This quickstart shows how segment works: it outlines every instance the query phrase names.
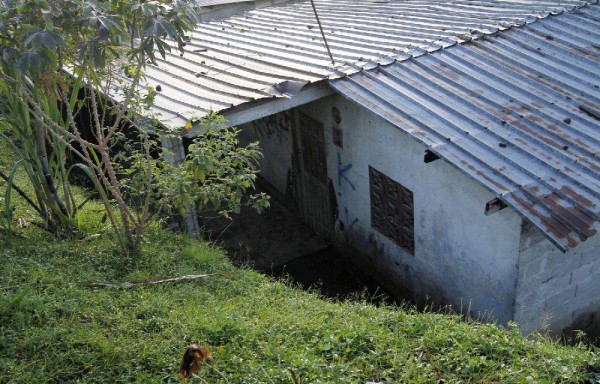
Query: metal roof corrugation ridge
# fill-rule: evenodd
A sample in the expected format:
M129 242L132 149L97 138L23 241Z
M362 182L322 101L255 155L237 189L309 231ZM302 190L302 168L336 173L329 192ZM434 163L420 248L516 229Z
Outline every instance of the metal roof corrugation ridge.
M161 83L161 79L155 72L169 75L170 81L168 85L173 86L175 82L181 84L181 92L193 95L195 95L194 90L207 91L220 95L225 98L220 101L226 105L238 100L245 101L253 100L259 93L247 87L243 87L232 83L220 82L212 79L209 84L192 82L186 81L195 77L192 72L178 65L174 65L172 62L168 69L158 66L154 66L152 72L154 75L150 77L157 83ZM218 83L229 88L211 86L211 83Z
M310 39L309 41L298 39L285 39L278 34L268 33L270 29L255 25L251 23L241 23L237 26L245 26L249 28L239 35L238 41L251 46L266 47L285 54L297 56L305 60L301 60L305 64L310 64L309 59L315 59L320 67L325 70L329 70L329 65L322 65L324 57L327 64L328 57L327 53L323 51L323 44L321 40L312 44ZM298 45L294 45L299 50L290 52L286 49L285 45L289 45L290 40L296 40ZM352 48L345 47L344 51L353 50ZM360 49L354 49L355 53L359 53ZM205 31L213 27L208 26ZM219 36L216 33L212 36ZM216 28L215 31L221 28Z
M224 111L256 99L284 96L272 91L274 85L287 81L316 82L340 75L331 66L309 2L305 1L249 11L243 16L235 16L202 24L192 34L187 48L198 46L207 47L209 52L196 52L189 48L182 62L174 55L169 55L166 60L159 60L159 68L147 67L148 80L170 85L165 95L176 99L179 95L190 107L197 96L203 107L190 113L190 118L205 114L207 104L215 107L217 111ZM582 0L519 2L507 0L471 1L461 0L393 0L383 3L361 0L318 0L317 5L334 57L339 64L337 70L356 71L342 63L361 64L373 60L379 64L402 58L405 50L421 47L427 50L437 49L436 41L443 46L508 27L545 17L549 14L585 4ZM156 107L163 109L175 108L170 103L160 104L163 99L162 94L156 98ZM186 121L183 114L181 119L169 119L164 125L178 124L182 127ZM229 70L245 81L243 85L236 82L234 76L221 74ZM202 69L203 60L208 68L214 65L217 73ZM169 61L173 61L175 70L169 73ZM190 63L190 68L183 68L184 63ZM214 76L214 81L203 80Z
M496 64L507 68L515 72L519 72L526 79L527 83L536 82L532 84L538 84L544 81L544 77L554 78L553 82L558 83L561 88L561 93L556 89L551 88L544 94L545 98L543 101L551 100L554 110L544 112L556 115L561 112L560 120L579 111L571 105L565 95L576 100L580 95L581 89L593 90L593 86L586 81L577 82L578 78L576 77L567 82L564 79L571 76L565 72L557 71L552 71L542 72L542 69L547 68L547 65L534 67L535 62L526 67L520 66L515 57L510 57L499 49L492 51L488 51L486 45L474 41L473 46L477 48L477 54ZM572 131L579 137L583 137L587 140L591 140L598 143L598 138L594 138L591 131L585 132L585 126L575 127L573 123L566 126L562 126L561 133ZM593 123L594 119L586 115L575 115L570 117L574 120L583 123ZM600 99L587 95L586 99L579 99L591 103L600 103ZM526 59L521 56L521 60ZM576 89L576 85L581 86Z
M213 40L209 41L205 40L201 43L212 51L236 57L248 61L253 61L258 63L262 63L267 67L274 67L279 70L286 71L296 74L301 75L317 77L322 77L323 73L316 72L320 69L325 71L329 68L325 65L319 64L312 67L308 65L307 61L293 60L300 65L295 67L286 61L286 57L282 55L273 55L267 56L257 47L238 44L232 44L230 40L217 35L215 39L222 39L217 41ZM230 48L238 49L240 52L233 52ZM225 46L219 43L221 41L226 42ZM269 60L265 60L262 56L266 56Z
M521 108L528 107L528 104L540 103L544 103L544 98L533 92L534 84L527 84L526 79L518 73L497 64L497 67L491 69L488 64L478 60L478 70L483 72L482 77L486 78L488 82L486 86L493 87L493 91L497 94L513 100L511 107L516 109ZM542 137L556 141L564 138L564 132L573 130L571 123L567 124L561 121L566 116L570 116L572 113L562 109L562 118L552 117L543 111L536 111L542 117L536 122L538 127L542 127L545 133ZM523 85L518 90L512 89L506 84L501 84L503 77L507 75L517 79ZM530 117L532 121L535 110L530 112L530 108L525 108L525 110L520 112L516 117L523 117L524 113L529 113L524 117L525 123ZM542 122L560 125L560 135L558 132L549 130L549 126L541 126ZM449 55L450 59L445 61L448 64L458 61L460 63L461 58L456 57L452 52L443 52ZM464 55L474 61L477 60L468 50ZM559 105L546 105L561 112ZM587 155L591 154L588 148L582 148L582 151L587 151ZM550 93L554 93L554 90L549 90ZM552 149L556 149L559 145L558 144ZM548 95L544 91L543 96ZM535 107L541 109L541 107Z
M354 56L348 56L349 59L356 57L356 54L363 55L368 54L370 50L375 53L385 49L391 50L393 46L397 46L399 42L390 35L390 38L385 41L379 40L370 40L358 37L352 40L349 31L342 31L338 30L335 34L331 34L327 37L328 41L335 45L335 51L354 52ZM242 26L253 27L249 35L257 34L261 36L277 37L268 41L280 41L288 45L291 43L297 43L317 53L321 56L323 55L323 45L321 35L303 33L307 28L298 30L294 37L286 38L276 35L271 35L266 32L271 31L273 27L257 26L249 22L237 23ZM361 31L353 31L356 35L361 36L363 35ZM380 46L384 44L392 46L388 48Z
M215 28L208 26L203 31L203 39L211 38L210 43L224 44L229 48L239 49L241 51L249 52L252 54L260 54L269 57L280 59L286 58L286 52L291 57L291 61L304 65L313 65L317 69L327 70L327 66L322 64L323 60L319 60L324 56L322 52L312 53L303 51L304 55L292 55L297 52L289 52L283 45L275 44L276 40L263 38L255 38L253 29L247 29L229 28L223 31L221 28ZM232 34L236 34L235 40L230 39ZM278 34L274 34L270 37L277 38ZM206 40L204 40L202 45L206 45Z
M487 45L481 45L475 40L473 44L482 49L490 60L499 61L494 59L495 55L501 56L514 65L524 67L524 64L518 65L517 59L527 62L527 65L536 65L535 72L538 76L546 76L548 72L562 75L557 80L561 82L561 86L574 89L570 92L576 93L579 88L573 88L568 82L573 81L577 81L579 86L583 86L587 88L594 87L590 82L590 78L597 76L593 68L598 65L584 58L579 59L580 66L575 68L565 61L560 57L556 57L545 54L536 59L529 57L530 53L535 53L533 47L524 45L522 41L516 40L511 37L504 36L501 40L496 41L491 47ZM538 44L539 49L551 47L540 40ZM568 50L561 47L561 51L565 52ZM540 71L544 68L545 72Z
M240 64L241 63L226 60L221 56L209 55L205 53L203 55L185 56L178 57L196 65L200 65L209 70L218 71L220 75L224 71L231 71L233 68L239 70L233 75L237 78L262 85L272 84L272 80L279 81L289 80L290 77L274 73L267 73L255 67L251 68ZM219 63L220 67L211 67L212 63ZM250 76L252 75L260 76L260 79ZM171 63L162 62L163 65L168 65Z
M513 169L519 174L525 175L524 180L535 176L530 170L522 165L523 160L527 158L528 153L516 147L514 148L518 153L519 160L515 158L509 158L498 144L504 139L498 133L503 126L499 124L492 130L476 121L476 117L486 112L482 110L478 110L465 106L461 108L454 103L444 102L445 98L439 98L450 94L447 90L434 89L433 82L426 86L428 79L415 73L416 79L406 76L410 69L403 68L402 76L405 89L410 88L410 92L415 95L410 98L414 101L425 100L419 104L427 103L433 107L427 108L428 112L435 115L436 119L447 128L451 128L455 133L456 140L449 140L459 142L464 134L469 135L469 140L483 148L482 154L492 154L509 165L507 173ZM509 179L517 179L516 175L509 175ZM540 165L544 162L539 158L537 163ZM382 68L382 72L393 75ZM501 167L491 166L493 170ZM400 79L395 76L395 80ZM476 115L472 114L476 111Z
M591 107L600 111L600 104L591 101L600 99L599 82L593 73L577 72L577 63L583 60L598 61L600 54L591 53L591 58L560 33L568 33L569 24L584 19L600 26L600 19L594 16L598 7L583 7L571 20L568 14L561 16L561 23L552 23L556 18L548 18L548 24L562 27L554 31L558 38L549 39L532 29L544 28L545 21L478 40L439 52L351 76L330 82L340 93L372 110L405 131L491 190L523 216L543 231L549 239L563 251L575 246L600 230L600 134L600 123L580 110L577 96ZM544 57L534 51L529 54L512 50L510 44L503 44L498 57L492 58L494 43L505 40L517 41L529 50L535 46L554 50L553 55ZM528 75L530 69L535 74L548 67L558 71L565 66L564 76L569 78L571 92L562 92L560 75L546 79ZM589 48L600 43L595 33L577 37L590 43ZM447 65L445 71L433 67L435 63ZM576 88L577 82L587 83L583 91ZM568 122L558 120L563 114L569 117ZM526 107L520 115L513 109ZM506 66L503 58L511 58Z
M510 138L509 142L515 142L516 137L534 144L537 148L541 148L546 153L552 152L558 159L554 161L560 166L562 161L575 162L578 157L568 157L561 148L552 147L544 142L542 137L534 136L535 132L525 132L514 128L510 123L504 124L497 123L492 130L476 121L476 118L488 118L487 122L492 121L497 117L478 106L473 102L469 111L467 106L462 108L456 103L445 105L450 108L455 112L462 109L463 115L471 124L477 124L480 132L473 132L465 131L475 140L481 141L479 135L482 133L495 136L497 140L492 140L488 150L492 153L496 153L499 158L505 157L506 150L499 149L498 144L506 138ZM502 106L480 95L473 94L466 96L456 88L451 88L449 85L441 89L440 78L442 74L436 75L435 71L426 71L424 74L419 74L418 80L423 88L426 89L425 94L434 96L430 96L437 102L453 94L457 94L464 99L468 97L481 99L480 104L484 103L502 111ZM532 167L531 159L537 159L537 165L548 164L553 172L560 172L559 168L533 153L527 152L521 149L519 156L521 162L515 162L516 159L505 158L504 160L519 168L521 173L527 174L529 178L534 178L536 175L530 172L528 168ZM587 190L586 194L593 193L593 190L589 190L586 182L582 183L575 178L570 181L577 184L583 189ZM411 70L407 65L402 70L403 78L412 78L406 74L410 74ZM429 77L436 78L436 82L440 89L436 89ZM423 64L421 59L421 62L415 63L421 67L427 68L427 64ZM587 172L587 168L581 167L580 171ZM524 159L527 164L526 167L522 165ZM514 149L519 151L519 147L515 146ZM528 115L523 120L527 122ZM588 152L585 156L590 156ZM516 179L516 177L511 177L511 179ZM504 134L499 135L500 131ZM573 147L568 148L572 151Z

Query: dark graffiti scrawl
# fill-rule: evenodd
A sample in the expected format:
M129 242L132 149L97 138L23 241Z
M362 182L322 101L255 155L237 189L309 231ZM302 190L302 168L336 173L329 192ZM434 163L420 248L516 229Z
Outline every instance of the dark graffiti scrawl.
M291 132L293 121L293 114L289 111L285 111L283 112L268 116L258 120L253 121L253 127L259 139L276 140L280 142L287 141Z

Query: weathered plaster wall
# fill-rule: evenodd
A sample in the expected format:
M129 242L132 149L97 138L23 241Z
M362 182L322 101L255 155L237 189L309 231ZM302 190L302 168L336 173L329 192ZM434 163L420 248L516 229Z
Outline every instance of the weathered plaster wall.
M566 253L559 252L534 226L524 224L521 238L517 296L515 308L515 319L523 328L524 332L528 333L546 326L554 333L559 333L565 328L571 327L579 329L584 328L600 337L600 233Z
M289 184L289 174L292 168L292 140L294 119L292 111L285 111L242 125L241 127L240 141L244 144L255 141L259 141L263 154L263 158L260 162L260 174L278 190L282 193L286 193L291 186Z
M426 165L423 160L425 147L372 113L338 96L333 96L300 108L306 113L324 123L328 154L328 170L334 184L339 212L335 242L338 247L343 248L372 274L396 293L410 292L421 302L427 297L436 304L449 304L466 309L470 307L475 315L490 315L501 323L512 320L517 272L521 219L511 209L505 209L490 216L484 216L484 205L495 196L441 159ZM371 227L370 198L368 169L370 165L413 191L415 211L415 252L413 256ZM332 106L340 111L343 149L332 144L332 131L336 124L331 117Z
M587 326L599 323L600 293L600 234L572 251L563 255L536 229L524 223L510 207L488 216L484 215L484 204L495 197L490 192L441 159L428 164L423 163L425 147L372 113L338 96L333 96L300 107L302 111L324 124L329 177L333 181L338 212L334 242L337 246L395 293L423 302L452 305L472 310L473 314L489 315L502 323L515 319L528 332L540 328L546 321L557 332L573 324ZM414 256L371 227L370 197L368 168L369 164L414 192L415 220L415 252ZM264 155L261 165L261 175L280 192L288 194L293 185L290 175L292 164L294 115L290 112L270 116L243 126L242 141L260 140ZM342 148L333 144L333 128L342 131ZM332 107L339 109L341 121L338 125L332 117Z

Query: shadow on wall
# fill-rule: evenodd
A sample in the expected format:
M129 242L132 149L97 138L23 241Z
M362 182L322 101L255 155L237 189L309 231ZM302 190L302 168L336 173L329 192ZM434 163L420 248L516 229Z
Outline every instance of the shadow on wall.
M585 313L576 318L570 327L563 329L562 334L566 341L570 343L578 342L582 336L584 340L588 341L596 346L600 347L600 315L597 313ZM584 336L581 332L585 332Z

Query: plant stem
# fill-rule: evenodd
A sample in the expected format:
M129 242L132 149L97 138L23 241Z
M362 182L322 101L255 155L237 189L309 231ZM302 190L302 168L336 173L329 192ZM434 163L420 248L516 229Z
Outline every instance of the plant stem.
M30 199L20 188L13 183L12 187L22 198L26 200L26 202L34 208L38 214L43 217L44 215L43 211L39 208L37 204ZM8 182L8 176L0 170L0 177L6 181Z

